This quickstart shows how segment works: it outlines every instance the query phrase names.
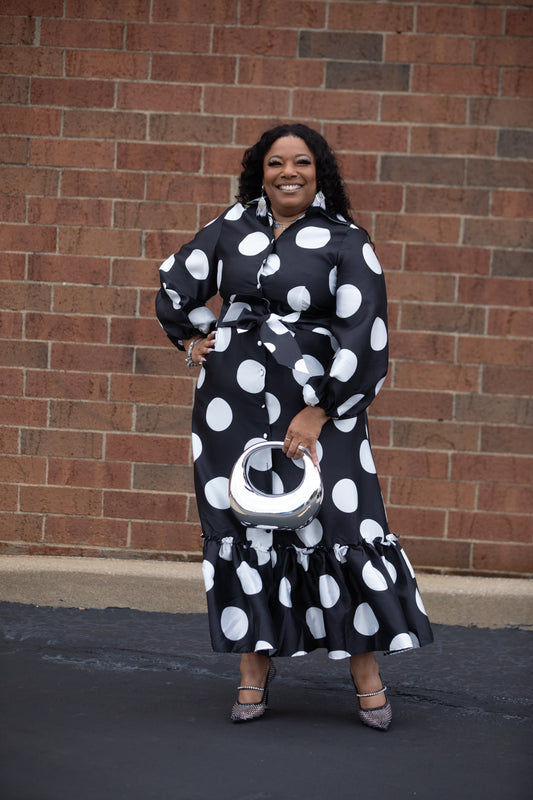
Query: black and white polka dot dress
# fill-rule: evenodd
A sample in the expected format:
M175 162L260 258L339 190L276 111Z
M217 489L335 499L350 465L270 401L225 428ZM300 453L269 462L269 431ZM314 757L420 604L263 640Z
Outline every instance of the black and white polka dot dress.
M180 348L182 340L216 329L216 346L199 372L194 404L192 437L196 493L204 541L203 571L207 595L212 646L216 652L260 652L293 657L323 646L334 660L373 650L393 652L431 643L432 633L410 563L388 525L368 435L366 410L384 382L388 360L386 295L382 269L364 231L313 206L275 240L269 216L257 216L255 203L245 208L239 202L200 231L194 239L160 267L162 287L157 299L158 318L171 340ZM233 464L246 447L259 440L283 440L292 417L306 405L318 404L332 417L323 427L317 446L324 485L324 500L319 516L299 532L269 531L241 526L229 508L228 483ZM252 483L270 493L283 493L299 483L300 467L280 451L265 449L253 460ZM223 301L218 321L204 303L219 291Z

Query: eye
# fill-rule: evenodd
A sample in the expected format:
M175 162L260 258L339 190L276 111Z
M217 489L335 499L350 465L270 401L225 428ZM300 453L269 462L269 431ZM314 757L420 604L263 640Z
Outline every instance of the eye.
M273 167L277 167L281 166L281 161L277 159L271 159L270 161L269 159L267 166Z
M306 158L302 158L297 161L297 164L300 165L307 166L311 165L311 161L310 160Z

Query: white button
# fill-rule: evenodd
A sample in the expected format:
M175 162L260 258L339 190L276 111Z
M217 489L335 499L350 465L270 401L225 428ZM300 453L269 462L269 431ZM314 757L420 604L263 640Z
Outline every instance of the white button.
M261 346L262 345L262 341L258 340L257 343L258 346Z
M264 433L266 434L263 434L263 438L266 439L268 438L268 434Z

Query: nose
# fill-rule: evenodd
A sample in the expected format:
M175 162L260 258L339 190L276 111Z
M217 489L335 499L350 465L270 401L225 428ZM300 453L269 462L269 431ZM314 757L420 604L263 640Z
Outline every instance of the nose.
M294 176L296 173L296 169L293 163L291 162L286 162L283 167L282 174L283 176L287 177Z

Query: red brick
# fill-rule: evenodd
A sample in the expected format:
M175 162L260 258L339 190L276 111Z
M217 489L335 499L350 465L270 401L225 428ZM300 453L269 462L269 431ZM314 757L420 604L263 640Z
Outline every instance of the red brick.
M473 392L478 391L480 367L472 366L465 366L458 364L424 363L396 362L394 372L394 387L399 388L464 392Z
M198 175L173 175L163 174L159 175L147 174L146 196L148 200L201 203L206 202L220 202L230 206L231 200L231 183L228 177L217 177Z
M353 188L348 187L350 190L350 196L353 196L356 202L359 192L363 191L363 187L357 185L366 180L372 182L377 181L378 157L374 154L359 154L343 153L339 155L339 164L341 168L344 179L348 182L352 180L356 184Z
M507 219L499 225L495 225L494 220L478 219L465 219L464 242L470 245L480 245L501 247L533 249L533 234L531 223L527 220L513 220Z
M139 319L115 318L111 320L110 341L111 343L135 345L140 348L144 345L151 345L160 338L161 330L156 319ZM138 351L137 356L143 355ZM175 369L173 372L168 374L175 374Z
M491 156L496 156L496 131L479 128L468 128L425 126L416 126L412 128L410 150L415 153L469 154Z
M479 190L450 187L441 187L437 192L434 187L408 186L406 190L406 196L405 211L412 213L433 213L467 215L488 215L490 195L489 190Z
M464 179L465 159L457 157L436 157L417 155L384 155L381 160L381 180L400 183L417 184L415 183L429 184L462 185Z
M52 225L110 226L111 222L111 201L105 201L96 199L90 200L79 200L75 203L68 199L40 198L29 198L28 215L28 221L33 224Z
M199 114L158 114L152 113L150 117L150 141L194 142L211 143L219 145L231 143L233 136L233 120L227 117L217 116L210 116Z
M507 574L512 573L530 575L533 570L533 548L518 544L496 543L487 544L475 542L473 553L473 565L477 570L503 573Z
M406 244L405 269L420 272L447 272L465 274L471 273L484 275L489 273L490 267L490 252L486 249L480 248L422 245L416 245Z
M3 311L2 315L0 318L0 337L3 339L20 339L22 336L24 317L22 313L7 311Z
M134 471L133 488L143 490L165 492L175 492L177 487L179 487L180 492L194 494L194 485L193 466L166 464L134 464Z
M533 102L528 100L493 97L493 98L478 98L470 99L470 123L476 125L514 126L528 128L533 114Z
M165 229L173 231L180 230L190 230L196 226L197 218L196 206L184 203L128 202L117 202L114 207L114 222L116 227L139 229Z
M59 459L50 458L48 469L48 484L75 486L90 488L105 488L111 486L117 489L129 489L131 485L131 476L132 468L130 463L99 461L92 461L77 459L57 458Z
M182 0L178 3L169 2L169 0L153 0L152 19L159 22L174 22L220 24L235 24L237 20L237 8L234 3L218 2L213 3L212 0Z
M469 570L471 566L471 555L472 545L467 542L433 539L411 536L402 536L401 543L406 550L415 568L431 568L435 567L454 570Z
M531 45L531 41L524 39L514 39L507 36L506 38L492 39L481 39L476 41L474 58L476 64L503 66L533 67L533 57Z
M466 8L451 6L425 5L421 4L418 9L417 18L417 31L424 33L432 33L441 35L447 33L455 35L459 32L463 35L486 36L497 36L502 34L504 29L504 20L503 9L495 9L478 6Z
M11 366L37 368L46 368L48 363L48 344L39 342L16 341L12 341L9 347L0 348L0 364L4 366Z
M129 200L140 199L144 196L144 175L127 172L122 172L113 170L102 172L86 170L81 171L75 170L62 170L61 195L67 197L99 197L124 198ZM38 194L45 194L45 192L34 192Z
M1 394L4 395L20 396L23 394L24 384L24 370L21 368L0 368L0 380Z
M67 137L97 138L110 139L114 138L123 139L146 139L147 122L145 114L129 112L111 111L99 111L92 110L65 110L64 115L63 134Z
M27 161L29 149L27 139L18 137L8 137L4 136L0 141L0 158L3 164L25 164Z
M481 427L481 450L485 452L492 452L511 453L529 455L533 452L533 429L531 426L527 427L510 426L506 424L501 426L493 425Z
M371 187L360 185L356 182L350 189L349 193L351 199L352 207L362 211L371 211L398 212L402 210L403 202L403 187L387 184L377 184ZM389 262L385 262L390 270L391 266ZM380 245L380 258L382 253Z
M521 36L528 37L533 36L533 9L522 8L520 9L507 9L505 33L509 36Z
M522 425L531 424L532 405L527 398L517 397L475 394L469 394L456 397L455 414L457 420L474 422L478 421Z
M388 283L390 298L433 303L437 301L452 302L455 298L455 279L450 276L438 275L427 275L422 283L417 275L411 273L395 272L388 275ZM428 330L435 330L434 326ZM432 304L430 308L435 308Z
M121 518L129 520L151 520L174 521L183 518L186 500L184 496L175 494L171 495L160 493L113 491L104 491L104 517Z
M20 281L25 280L26 269L25 268L25 262L26 258L24 254L20 253L10 253L4 260L2 264L2 279L8 281Z
M358 123L354 124L338 124L328 123L325 127L324 135L332 148L336 150L399 152L407 152L408 146L408 130L407 126L377 124L371 125Z
M118 95L117 104L119 108L136 109L144 109L152 111L159 110L173 112L199 112L201 108L201 90L200 86L176 85L170 91L168 85L161 83L120 82L118 89Z
M109 284L110 269L108 259L70 255L32 254L28 257L28 280L42 283L47 282L95 284L100 285Z
M82 253L86 255L128 256L139 257L142 252L141 232L118 229L70 227L59 230L59 251L64 254L70 253L75 254Z
M134 290L120 289L113 287L59 286L55 288L54 301L54 308L56 312L62 312L70 314L90 314L128 316L135 314L137 298Z
M394 358L401 359L415 360L453 362L454 360L455 344L453 336L449 334L390 331L390 340L391 353Z
M103 437L102 433L94 433L60 430L29 430L21 430L21 454L29 455L49 456L98 459L102 459Z
M297 56L298 35L296 31L283 29L255 28L232 26L230 27L214 27L213 34L212 53L218 53L263 56L282 56L293 57Z
M515 218L519 217L528 218L533 218L533 193L526 191L498 190L492 191L492 205L491 212L493 217L504 217Z
M129 23L127 30L127 41L126 46L128 50L153 52L164 51L176 53L187 52L200 53L209 51L211 32L210 27L203 25L174 25L167 22L163 24Z
M390 417L413 418L420 419L427 418L432 419L436 418L451 419L452 415L453 398L449 395L427 391L420 391L396 390L389 388L379 395L372 407L373 414Z
M256 113L257 108L261 108L262 112L268 116L287 115L289 111L289 91L281 89L235 87L231 86L222 87L206 86L205 91L204 105L205 111L209 114L223 113L228 114L239 114Z
M512 513L531 514L533 511L533 488L529 486L499 483L491 483L483 484L479 487L478 510Z
M151 171L197 172L200 168L201 162L201 151L199 147L189 146L175 146L163 144L149 144L123 143L119 142L117 146L117 165L119 169Z
M141 433L171 434L177 436L189 436L191 431L191 406L163 405L146 405L138 404L136 416L136 430Z
M113 79L140 80L147 79L149 75L150 56L146 53L139 53L90 50L67 50L65 56L65 70L67 77L78 77L87 78L96 77L109 78L111 75Z
M50 397L92 400L106 400L108 393L108 377L99 373L94 375L80 372L69 372L32 369L27 372L25 391L27 397Z
M182 233L158 231L152 232L147 232L144 236L144 251L146 258L155 261L157 268L161 263L169 254L177 251L181 245L191 240L197 226L195 224L189 233ZM149 315L153 316L153 293L148 305L150 306ZM209 218L212 219L212 214Z
M420 479L421 478L406 478L396 477L391 480L390 502L395 505L422 506L447 509L452 508L463 508L467 509L474 508L476 493L476 485L460 481Z
M132 424L132 404L100 403L72 400L56 400L50 402L50 409L49 426L53 428L60 428L103 431L131 430Z
M9 453L18 454L19 452L19 429L8 426L0 426L0 441L2 452L5 454Z
M443 36L411 35L403 33L394 33L386 35L385 44L385 60L391 62L421 63L464 64L471 64L472 50L472 39L465 36L461 37L453 36Z
M96 490L66 487L22 486L20 492L20 510L24 512L38 512L46 514L73 514L83 516L97 516L101 515L102 495L101 490Z
M40 43L44 46L66 48L85 48L90 44L91 48L106 49L123 49L124 24L115 22L111 23L91 20L65 20L42 18L40 30Z
M194 382L192 378L179 378L181 379L163 377L155 381L153 376L138 375L132 376L112 374L111 379L110 400L139 402L144 403L158 403L172 405L191 404Z
M27 103L29 98L29 89L30 83L29 78L23 77L4 75L0 84L0 102L3 104L16 104Z
M527 484L533 482L533 458L515 457L491 454L475 454L453 453L451 457L451 478L460 481L476 481L481 483L492 482L509 482L519 484Z
M35 514L9 513L0 513L0 540L23 541L38 541L42 538L43 516Z
M279 21L283 20L280 26L284 28L324 28L325 22L325 4L319 0L308 0L302 3L292 3L290 7L290 13L287 15L287 5L285 0L272 0L269 4L269 16L271 21L276 20L272 27L278 27ZM260 0L248 0L240 9L240 24L260 27L265 25L264 3Z
M133 360L133 352L131 348L114 345L71 344L70 343L52 343L51 369L86 371L93 372L131 372Z
M493 337L461 337L458 342L458 349L457 358L460 363L468 363L492 365L507 365L512 364L517 367L525 367L533 365L533 358L531 348L527 341L519 340L504 340Z
M18 494L21 489L14 485L0 484L0 509L7 511L19 511Z
M533 541L533 517L529 516L477 513L452 512L450 513L449 528L449 536L466 540L520 542L529 543Z
M0 175L3 189L6 194L32 194L52 196L56 195L59 183L59 175L57 170L49 169L40 169L25 167L3 167L0 171Z
M242 168L241 164L243 153L242 148L222 147L220 146L204 147L204 168L207 173L211 175L216 174L228 175L233 176L239 174Z
M66 516L54 516L46 517L44 538L46 542L62 544L125 548L128 543L128 522L124 521L108 519L101 519Z
M403 534L409 535L436 538L442 538L445 532L446 518L446 512L441 510L412 508L388 505L387 511L390 527L392 531L401 536L401 543L403 543Z
M360 30L362 25L365 31L390 31L405 32L413 30L414 21L413 14L413 9L410 5L394 4L383 4L368 2L349 3L345 2L332 2L329 9L328 28L342 30Z
M63 52L59 49L51 49L43 47L26 46L18 44L14 46L4 46L0 52L0 72L17 76L56 75L63 75Z
M114 166L114 146L113 142L86 141L81 148L79 142L63 139L32 139L30 145L30 162L37 165L52 166L86 167L110 169Z
M0 196L0 218L4 222L15 222L22 223L26 221L26 198L19 196Z
M508 68L503 70L501 93L504 96L523 97L528 98L533 97L533 82L531 79L531 69L518 69Z
M40 484L46 482L46 471L47 463L45 458L41 458L9 455L0 455L0 474L2 477L2 482L18 484Z
M460 217L454 217L419 215L410 214L394 215L376 214L375 236L377 240L409 242L427 242L458 243L460 231Z
M5 224L0 230L0 249L7 251L56 251L56 229L42 226L9 225Z
M410 76L410 66L406 64L378 63L370 61L363 63L352 60L338 61L329 59L326 64L326 89L331 90L341 90L387 92L405 92L409 90ZM381 60L380 54L377 60Z
M0 44L25 45L31 45L34 43L35 31L35 19L30 16L12 16L7 24L4 24L0 30Z
M378 474L382 476L405 476L437 479L448 477L448 455L443 453L435 453L427 451L383 448L374 448L373 452ZM390 390L383 395L391 394Z
M200 526L187 523L138 523L132 522L131 546L135 548L163 551L177 551L200 552L202 547L201 532Z
M496 335L500 334L506 336L529 337L533 328L533 311L530 309L489 309L488 329L487 332L490 335Z
M160 262L150 265L144 257L135 261L132 259L113 259L112 264L112 277L110 283L115 286L139 287L144 286L154 289L154 277Z
M402 309L401 328L407 330L448 331L448 332L482 334L485 327L485 309L473 307L469 305L444 305L412 303L404 303Z
M473 303L481 305L498 305L525 306L529 308L533 302L533 287L530 283L513 279L491 277L491 278L464 276L459 279L458 297L462 303Z
M321 61L309 59L279 58L259 59L255 57L241 57L239 61L238 84L243 85L249 84L263 86L315 87L322 87L325 78L324 65Z
M3 133L10 134L41 136L56 135L60 135L61 119L61 111L58 109L49 109L35 108L23 106L5 106L3 110L3 115L1 124Z
M466 121L467 105L466 99L458 97L427 95L389 94L382 97L381 118L384 121L405 123L408 119L411 123L462 124Z
M530 369L517 369L516 367L508 365L504 366L493 366L483 365L483 392L488 393L522 395L529 396L533 395L533 371Z
M106 446L106 459L112 461L120 461L150 463L181 464L187 464L189 460L190 441L189 437L161 437L143 435L111 433L107 435Z
M205 54L197 55L172 53L168 54L154 53L152 57L152 67L151 76L154 81L170 81L174 83L179 81L186 84L195 83L203 84L208 83L226 84L233 85L236 81L236 71L237 59L233 56L226 56Z
M17 398L4 398L0 397L0 418L5 424L18 425L24 425L30 427L45 427L47 423L47 405L46 401Z
M445 94L458 95L494 95L498 93L499 75L499 70L491 67L477 67L453 65L414 65L413 69L411 91L421 93Z
M393 424L393 442L395 447L420 448L449 451L454 450L476 450L478 443L478 425L453 422L430 422L395 420Z

